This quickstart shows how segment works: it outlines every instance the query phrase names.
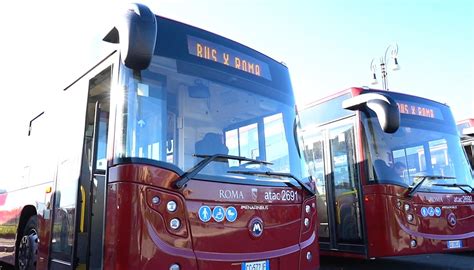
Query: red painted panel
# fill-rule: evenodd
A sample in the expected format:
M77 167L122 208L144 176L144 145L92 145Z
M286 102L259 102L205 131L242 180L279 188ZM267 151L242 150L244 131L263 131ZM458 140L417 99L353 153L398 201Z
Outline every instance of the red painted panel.
M14 265L15 253L15 241L17 237L17 232L22 212L25 208L25 206L33 207L37 213L38 221L38 231L40 240L39 249L39 259L37 269L47 269L47 258L49 251L49 237L50 225L49 220L45 218L45 211L50 201L50 194L45 193L46 187L51 187L52 182L47 182L39 185L14 191L7 193L1 194L3 202L0 205L0 225L4 230L0 231L0 256L1 260Z
M123 165L119 165L114 167L109 170L109 178L108 182L110 183L126 181L127 182L132 182L155 186L156 187L173 188L173 184L179 177L177 174L171 171L163 169L148 165L140 165L127 164Z
M369 257L374 257L428 253L460 251L460 249L447 250L447 240L463 240L463 250L474 250L472 243L474 239L474 203L470 202L462 203L457 202L465 195L426 193L418 192L412 197L406 197L406 188L390 185L370 185L364 187L364 202L368 235ZM432 216L421 213L424 206L426 209L439 207L440 212ZM454 226L448 225L448 217L453 214L456 216L457 221ZM417 242L416 247L410 247L411 239ZM414 216L412 221L408 220L408 215ZM405 211L405 205L409 205L409 209Z
M154 168L150 166L121 165L111 169L108 189L106 217L106 230L104 260L104 269L168 269L172 263L179 263L183 269L197 269L196 263L192 249L190 237L186 230L182 230L180 237L170 233L167 225L170 218L166 215L165 204L170 198L174 198L178 203L178 215L184 215L183 203L178 194L172 194L162 189L150 189L150 184L157 186L170 186L170 181L178 177L171 172ZM153 205L148 200L158 194L162 202L157 205ZM184 224L184 229L188 225Z
M110 179L108 188L104 264L105 269L168 269L172 263L178 263L182 269L241 269L241 262L269 260L272 269L317 269L319 265L319 256L316 232L317 216L314 196L308 199L302 198L301 190L293 194L295 199L285 202L281 199L273 201L265 200L265 196L272 192L280 194L297 190L292 188L258 187L191 180L185 189L179 190L170 188L178 176L165 170L143 165L121 165L110 169ZM204 205L208 206L212 209L216 206L228 207L233 206L237 211L237 218L233 223L225 219L219 223L213 219L207 222L201 221L198 216L199 208ZM264 221L264 231L261 237L256 238L251 235L249 229L249 221L256 217ZM169 212L166 208L166 203L171 200L177 202L177 211ZM233 198L222 198L219 191L220 189L233 190ZM178 218L182 225L176 230L171 229L169 225L172 218ZM310 219L309 227L305 228L303 222L305 217ZM312 253L311 261L306 259L307 251ZM310 205L309 213L306 214L304 205ZM158 198L153 204L153 196ZM251 188L257 188L256 193Z

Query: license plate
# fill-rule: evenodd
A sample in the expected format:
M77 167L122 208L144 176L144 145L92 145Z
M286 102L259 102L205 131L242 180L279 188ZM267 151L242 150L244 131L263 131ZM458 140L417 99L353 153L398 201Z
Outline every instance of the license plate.
M264 261L248 262L243 262L242 265L241 270L270 270L270 265L268 260Z
M448 249L461 248L462 248L462 241L460 240L451 240L453 241L448 241L447 244Z

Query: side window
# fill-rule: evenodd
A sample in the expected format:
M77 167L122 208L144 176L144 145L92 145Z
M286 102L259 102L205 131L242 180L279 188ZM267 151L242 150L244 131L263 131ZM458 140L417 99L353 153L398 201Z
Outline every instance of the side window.
M354 137L352 125L336 128L330 131L330 139L331 161L332 169L334 177L334 185L342 189L352 190L358 188L355 184L355 177L356 179L355 168Z
M320 223L319 230L319 236L325 238L329 238L330 232L328 214L328 209L327 207L328 201L326 189L326 174L324 166L324 137L322 131L318 131L313 133L305 135L304 153L310 175L314 177L315 183L318 214L318 218Z
M96 165L96 169L98 170L105 171L107 167L107 157L106 153L107 147L107 137L108 125L109 113L107 112L101 112L100 119L99 118L98 139L97 154Z
M87 108L87 124L85 134L85 146L84 148L86 160L89 170L92 168L92 157L94 153L92 148L93 140L95 116L95 106L98 101L100 105L100 114L98 117L98 142L96 156L96 162L95 166L97 170L102 172L106 170L107 162L107 141L110 101L110 89L111 67L108 67L94 77L89 80L89 94Z
M318 131L317 133L305 135L304 148L303 154L304 154L308 169L310 175L313 176L316 182L316 190L318 194L325 194L326 187L325 186L325 180L324 157L324 139L322 134Z

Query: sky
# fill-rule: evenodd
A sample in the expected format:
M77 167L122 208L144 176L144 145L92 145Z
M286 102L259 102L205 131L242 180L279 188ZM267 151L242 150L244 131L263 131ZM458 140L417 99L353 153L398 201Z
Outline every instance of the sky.
M398 59L401 69L397 71L388 70L388 88L392 91L403 92L428 98L450 105L456 120L474 117L474 1L468 0L352 0L187 0L156 0L152 1L135 1L146 4L157 14L202 28L242 43L286 64L289 69L297 104L302 105L353 86L369 86L381 89L380 68L376 72L380 84L371 86L372 73L369 67L373 58L378 65L388 47L398 44ZM120 0L42 1L8 1L2 4L2 13L0 17L0 60L2 64L0 98L0 149L4 154L0 155L0 164L7 160L20 160L22 156L17 156L30 119L41 112L51 94L62 89L75 78L86 71L101 52L96 46L114 20L114 15L129 2ZM389 54L387 60L390 69L391 59Z

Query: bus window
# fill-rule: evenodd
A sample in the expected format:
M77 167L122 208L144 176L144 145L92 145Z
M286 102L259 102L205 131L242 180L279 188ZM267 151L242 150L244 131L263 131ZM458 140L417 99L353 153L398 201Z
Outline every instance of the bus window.
M433 171L434 175L453 176L454 174L453 169L450 165L452 164L449 159L447 151L447 141L444 139L438 139L440 140L430 141L429 146L431 157L431 164Z
M308 165L309 174L314 177L316 190L318 214L318 218L320 223L319 230L319 237L326 238L330 238L330 231L328 217L328 210L327 206L328 202L326 188L326 183L324 163L324 139L322 132L318 131L313 134L309 134L305 138L305 144L304 155Z
M407 172L413 174L424 172L426 171L426 163L424 158L425 154L423 146L420 145L406 148L405 153L406 156L404 157L407 161L408 166L407 168ZM412 183L407 183L410 184Z
M272 171L289 172L292 165L297 175L300 164L288 155L297 157L297 150L287 142L292 140L293 134L289 134L292 130L294 119L294 109L279 101L269 98L263 94L250 93L246 90L179 72L178 63L171 59L155 56L151 68L143 72L140 77L134 77L132 73L123 72L123 76L127 77L127 88L124 94L128 99L127 104L119 109L116 130L120 135L116 142L115 154L117 159L131 157L168 163L171 169L179 173L189 170L201 160L194 155L203 153L199 147L201 141L205 141L206 134L212 133L222 137L222 141L228 149L225 154L233 155L271 162ZM229 160L229 167L238 165L237 160Z
M278 171L290 171L289 164L288 159L289 161L288 153L287 151L288 147L283 120L282 113L278 113L264 118L264 127L266 151L266 160L274 164L274 168Z
M402 115L402 124L394 134L385 133L378 127L374 116L369 114L371 116L364 119L365 131L368 136L369 155L376 171L378 163L385 163L386 167L385 173L376 173L376 182L381 183L389 183L406 187L415 185L424 177L447 177L447 179L441 179L437 181L426 181L419 190L426 192L463 193L462 189L445 186L453 183L465 185L472 185L472 180L469 170L465 165L466 161L459 146L459 138L454 128L450 125L439 123L440 120L425 119L418 116ZM406 166L406 170L402 176L396 174L394 168L397 163L402 163Z
M394 167L395 171L402 179L404 183L409 184L408 175L409 170L408 163L405 152L405 149L399 149L401 150L396 150L392 152L394 163Z
M263 118L263 125L261 119L256 123L249 124L238 128L234 128L225 132L225 141L226 145L229 149L229 154L232 155L241 156L253 159L264 160L272 163L272 168L277 171L287 172L290 170L289 165L289 158L287 152L288 146L284 126L283 117L282 113L278 113ZM238 166L239 161L233 160L229 160L229 166ZM265 143L265 151L261 153L260 149L263 142ZM259 133L263 130L263 134Z
M428 141L427 144L408 147L404 149L399 149L392 152L394 164L401 163L405 164L407 169L402 177L406 185L413 185L414 177L421 175L430 175L451 177L455 176L454 168L448 154L448 145L446 139L439 139L432 141Z
M96 163L96 170L105 171L107 166L107 157L106 153L107 145L107 139L108 121L108 117L109 117L107 112L101 112L100 121L99 119L98 139Z
M254 159L260 158L259 152L259 148L258 133L257 123L253 123L248 125L227 131L225 132L226 144L229 149L229 154L233 155L246 157ZM231 160L229 164L231 166L238 166L239 161L235 160Z
M156 160L166 160L167 149L166 140L166 125L167 114L163 105L166 101L166 93L164 89L164 81L155 81L151 84L135 83L133 89L130 89L129 95L136 95L136 100L127 104L129 111L134 117L134 123L130 123L126 126L127 132L134 134L134 140L128 140L126 150L128 151L127 155ZM163 78L160 75L156 78Z

